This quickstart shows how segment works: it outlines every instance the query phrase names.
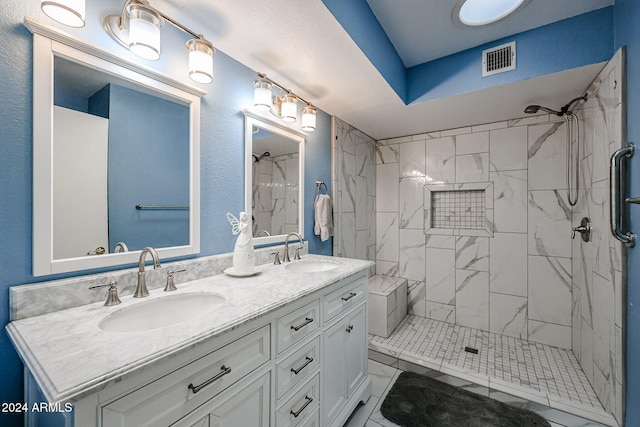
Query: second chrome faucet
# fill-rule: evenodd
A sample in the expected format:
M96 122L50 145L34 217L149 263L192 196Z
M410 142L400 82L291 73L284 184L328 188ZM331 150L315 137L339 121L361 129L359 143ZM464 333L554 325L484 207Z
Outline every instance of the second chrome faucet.
M145 247L142 251L140 255L139 262L139 267L137 285L135 292L133 296L137 298L145 297L149 295L149 292L146 285L145 261L147 253L152 256L154 269L157 269L161 267L160 260L156 250L150 247Z

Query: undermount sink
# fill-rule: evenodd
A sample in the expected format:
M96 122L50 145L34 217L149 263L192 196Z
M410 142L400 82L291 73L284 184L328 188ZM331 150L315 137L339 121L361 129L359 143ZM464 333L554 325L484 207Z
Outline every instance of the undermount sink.
M301 261L293 262L285 267L285 268L293 272L311 273L328 271L337 268L339 264L334 262L329 261L317 260L310 260L308 261L305 260Z
M99 328L106 331L119 332L137 332L161 328L188 321L199 317L218 305L225 303L225 298L221 295L210 293L186 293L164 296L146 301L142 301L134 305L122 309L107 316L99 322Z

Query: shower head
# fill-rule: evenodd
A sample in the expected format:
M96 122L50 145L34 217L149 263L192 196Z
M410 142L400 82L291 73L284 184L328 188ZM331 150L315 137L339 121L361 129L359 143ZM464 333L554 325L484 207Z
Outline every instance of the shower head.
M543 106L537 105L528 105L524 110L525 113L530 114L534 114L541 110L551 114L556 114L554 115L562 116L563 114L562 112L554 110L551 109Z
M530 105L525 108L524 112L528 114L536 114L540 110L544 111L550 114L553 114L558 116L571 115L572 111L570 110L574 103L581 100L583 101L587 101L589 95L585 94L585 95L573 99L565 105L558 111L543 106L537 105Z

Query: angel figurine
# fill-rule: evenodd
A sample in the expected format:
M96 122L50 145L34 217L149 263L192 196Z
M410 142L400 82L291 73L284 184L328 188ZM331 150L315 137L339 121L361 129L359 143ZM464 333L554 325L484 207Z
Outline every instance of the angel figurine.
M245 212L240 212L239 219L227 211L227 218L232 227L232 231L233 235L239 235L235 244L233 256L233 271L234 275L250 275L255 273L255 255L251 231L249 214Z

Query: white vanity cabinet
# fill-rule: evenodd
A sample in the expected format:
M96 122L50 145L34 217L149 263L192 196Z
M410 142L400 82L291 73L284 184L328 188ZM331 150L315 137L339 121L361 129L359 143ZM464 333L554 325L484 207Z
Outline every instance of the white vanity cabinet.
M366 300L368 284L366 277L362 277L349 284L324 296L325 319L323 335L324 340L322 369L323 377L323 426L342 426L353 409L352 404L362 400L366 401L370 393L370 385L368 381L367 362L367 319Z
M124 367L121 375L101 386L85 390L79 399L74 399L74 413L66 413L58 423L46 426L83 427L87 426L106 427L178 426L183 427L323 427L342 426L359 402L369 400L371 384L367 374L367 269L363 269L289 300L222 330L215 336L204 338L161 358L141 364L129 371ZM25 395L30 404L43 400L31 371L26 370ZM35 413L28 413L25 425L43 425L43 417ZM295 280L313 280L313 275L295 276ZM115 340L109 351L122 351Z

